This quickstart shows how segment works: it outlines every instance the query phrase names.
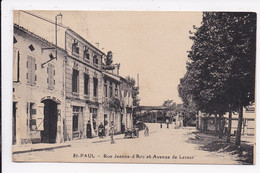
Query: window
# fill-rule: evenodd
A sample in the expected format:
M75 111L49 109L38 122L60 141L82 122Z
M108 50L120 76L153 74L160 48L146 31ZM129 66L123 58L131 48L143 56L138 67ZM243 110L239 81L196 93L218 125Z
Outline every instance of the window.
M72 54L77 54L78 56L79 52L79 49L78 42L75 38L74 41L72 45Z
M13 81L15 82L19 82L20 80L20 56L19 51L15 50L14 49L13 56Z
M28 119L27 123L30 131L35 131L36 129L36 107L35 103L27 103L27 109Z
M84 93L85 95L89 95L89 75L85 73L84 74Z
M93 89L94 89L93 96L96 97L97 97L98 83L98 79L94 77L93 78L93 86L94 84Z
M104 83L104 96L107 97L108 97L107 84L107 80L105 78Z
M26 75L27 81L28 84L30 85L34 85L36 84L37 76L35 75L35 71L37 68L37 64L35 62L35 58L31 56L28 56L27 59L27 67L28 71Z
M79 71L75 69L73 69L72 80L72 92L73 92L77 93L78 91L78 85Z
M110 89L110 97L114 96L113 95L113 91L112 82L110 82L109 91Z
M54 77L55 73L54 66L53 64L48 64L47 70L48 76L47 81L48 85L48 89L54 89L55 82Z
M88 50L86 47L86 45L84 49L84 54L83 59L85 60L89 60L90 58L89 48Z
M93 59L93 64L99 65L98 64L98 59L97 54L94 54Z
M118 94L118 84L116 84L115 91L115 95L117 98Z

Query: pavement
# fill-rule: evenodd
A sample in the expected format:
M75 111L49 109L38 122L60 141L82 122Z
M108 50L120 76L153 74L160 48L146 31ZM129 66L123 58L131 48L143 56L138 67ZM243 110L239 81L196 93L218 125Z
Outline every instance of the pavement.
M78 139L70 141L66 141L63 143L52 143L54 144L48 143L40 143L32 144L14 145L12 147L12 153L15 154L31 152L39 151L50 150L61 148L70 147L73 145L74 146L78 144L89 143L94 143L92 144L106 142L110 142L111 140L110 136L107 136L103 138L95 137L90 139L88 138ZM116 141L117 140L124 139L124 134L119 134L114 136L114 140Z

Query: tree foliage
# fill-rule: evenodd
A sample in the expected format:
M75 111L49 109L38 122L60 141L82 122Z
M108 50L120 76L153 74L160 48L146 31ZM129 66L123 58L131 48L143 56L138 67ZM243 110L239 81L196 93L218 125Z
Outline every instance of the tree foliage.
M132 92L133 102L133 106L139 106L140 102L140 98L138 97L139 93L139 86L136 86L136 82L135 79L129 76L127 76L126 79L131 85L133 88Z
M203 12L202 26L193 28L196 30L190 38L193 42L192 48L188 53L187 71L185 75L181 80L178 88L179 94L185 105L190 105L190 103L194 103L197 109L210 114L223 114L231 110L239 110L241 107L249 105L254 102L255 94L255 69L256 47L256 13L237 13L215 12Z

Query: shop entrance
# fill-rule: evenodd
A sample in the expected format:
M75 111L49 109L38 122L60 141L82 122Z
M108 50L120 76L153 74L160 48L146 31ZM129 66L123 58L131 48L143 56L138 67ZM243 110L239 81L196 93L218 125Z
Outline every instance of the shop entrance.
M42 101L44 104L44 129L45 130L41 131L41 142L46 143L54 143L56 142L57 130L57 122L58 118L57 113L57 103L52 100L48 99Z

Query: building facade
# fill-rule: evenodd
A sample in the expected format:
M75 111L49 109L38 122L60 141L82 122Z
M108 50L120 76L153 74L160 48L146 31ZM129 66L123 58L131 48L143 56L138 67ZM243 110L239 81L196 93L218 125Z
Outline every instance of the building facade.
M103 109L101 108L102 94L102 58L105 54L92 45L74 31L68 29L65 33L65 49L68 53L67 59L65 63L65 79L66 97L65 104L66 116L64 129L65 135L65 140L69 140L86 137L86 127L89 120L92 130L92 136L97 136L97 127L100 122L103 121L101 117L103 113Z
M128 82L125 78L122 77L117 74L114 74L109 72L103 71L103 97L102 101L104 116L103 116L105 128L107 132L107 134L109 134L109 130L111 126L111 123L114 123L115 129L114 133L123 133L124 129L133 127L133 107L132 88L132 84Z
M13 144L21 144L41 142L46 143L62 142L63 136L63 124L62 119L64 119L64 102L62 101L64 97L63 74L63 62L66 56L65 50L59 48L40 37L17 25L14 25L13 60L13 140ZM57 58L56 55L56 49L57 51Z

